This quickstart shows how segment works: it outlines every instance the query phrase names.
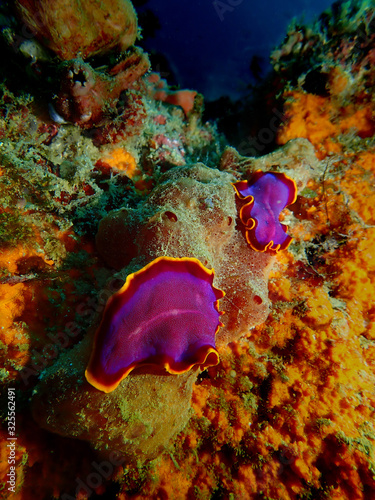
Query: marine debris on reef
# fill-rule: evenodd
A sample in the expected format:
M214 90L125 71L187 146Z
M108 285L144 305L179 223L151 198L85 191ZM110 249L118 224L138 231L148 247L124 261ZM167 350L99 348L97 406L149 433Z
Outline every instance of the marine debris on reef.
M138 72L133 83L104 114L98 124L53 123L38 99L13 88L11 80L0 85L0 346L2 391L15 387L16 396L15 499L70 499L110 494L120 499L285 499L366 500L375 497L375 256L375 117L373 51L375 10L365 1L337 3L312 26L292 25L283 44L273 52L272 89L277 88L285 112L277 134L278 149L261 157L246 157L226 145L212 124L202 122L202 97L169 89L156 77ZM113 299L120 296L134 276L144 276L152 262L196 262L200 278L209 275L215 333L218 320L223 324L209 343L218 363L199 367L199 363L183 373L169 374L164 367L137 366L109 393L92 386L85 378L96 332ZM281 181L279 210L272 211L271 226L283 240L251 233L265 222L253 206L274 201L256 181L263 180L268 188L273 180ZM124 50L118 31L109 44L98 44L109 58L104 77L119 62L140 52L127 45L125 59L115 49ZM0 478L5 485L9 471L5 405L2 409ZM80 56L74 47L65 58L50 43L58 75L63 59L92 65L85 45ZM16 32L14 25L5 35L10 44ZM225 291L217 309L215 289ZM237 185L245 199L241 200L232 185ZM32 8L37 2L16 2ZM1 490L0 498L8 498L6 489ZM112 7L131 2L110 2Z

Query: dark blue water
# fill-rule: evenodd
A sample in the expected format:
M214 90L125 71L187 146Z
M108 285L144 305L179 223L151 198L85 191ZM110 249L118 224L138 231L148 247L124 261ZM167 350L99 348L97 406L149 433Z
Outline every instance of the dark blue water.
M269 70L269 55L273 48L283 40L288 26L294 16L308 22L331 6L332 0L299 1L295 0L278 1L274 0L253 1L249 0L225 0L216 2L211 0L149 0L137 9L140 14L148 9L154 13L161 27L155 30L155 37L145 37L145 47L149 50L156 51L166 56L176 80L183 88L193 88L203 93L209 101L224 95L237 99L243 95L248 85L253 84ZM157 26L151 23L151 29Z

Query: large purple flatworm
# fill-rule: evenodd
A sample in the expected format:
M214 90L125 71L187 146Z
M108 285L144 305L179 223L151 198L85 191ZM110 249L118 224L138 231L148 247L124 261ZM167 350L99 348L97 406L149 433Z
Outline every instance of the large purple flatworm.
M137 366L152 365L158 370L163 369L170 373L175 374L186 372L195 365L199 365L203 368L217 364L220 360L215 347L215 335L222 324L220 318L221 313L218 308L218 300L224 296L224 292L213 286L214 271L206 268L197 258L185 258L159 257L140 270L128 276L123 287L108 300L98 329L95 334L91 357L85 373L88 382L98 389L107 392L113 391L124 378Z
M240 209L240 218L245 226L246 232L246 238L251 247L255 250L263 252L269 250L277 252L288 247L292 239L286 232L286 226L280 223L279 218L281 211L287 206L295 202L297 195L297 190L295 182L284 173L266 172L259 171L254 173L251 181L240 181L233 184L238 196L246 202L244 206Z

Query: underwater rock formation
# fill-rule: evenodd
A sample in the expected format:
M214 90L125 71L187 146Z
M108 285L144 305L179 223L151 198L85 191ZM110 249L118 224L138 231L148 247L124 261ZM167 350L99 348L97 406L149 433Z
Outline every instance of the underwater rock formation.
M199 259L204 266L214 267L215 271L214 286L225 291L226 296L221 300L221 308L225 313L220 320L225 324L217 336L217 342L229 343L247 333L251 327L264 321L268 314L267 277L273 261L273 254L253 251L248 245L240 227L236 225L237 213L235 192L231 182L236 179L230 175L198 164L194 166L175 168L162 175L157 185L143 206L138 210L124 209L112 212L100 222L96 243L99 252L108 265L116 269L123 269L135 256L142 265L162 255L174 257L193 257Z
M202 126L193 109L186 118L179 108L128 92L144 105L129 117L130 126L111 122L111 135L118 144L104 142L96 149L89 134L74 126L50 124L28 96L10 92L8 82L0 86L0 341L2 394L14 386L16 394L16 495L23 500L117 496L123 500L271 499L366 500L375 498L375 163L374 130L375 103L371 90L374 86L374 10L368 2L335 2L333 12L322 16L318 26L295 30L275 57L277 79L266 91L277 95L282 122L276 136L281 148L261 158L242 157L232 148L226 148L219 164L222 144L211 125ZM180 241L215 269L215 286L228 265L227 283L246 281L246 251L257 260L245 239L247 229L237 217L242 206L230 182L251 182L255 171L282 173L295 180L299 194L295 203L279 218L293 240L288 250L269 256L276 261L269 275L268 294L272 307L265 322L252 328L247 335L226 345L232 327L236 334L245 330L227 320L231 311L227 293L223 320L228 322L217 337L218 364L197 375L195 368L181 376L133 370L111 394L96 390L83 377L105 301L131 275L159 256L179 255ZM5 414L0 428L1 482L6 485L8 470L8 428ZM97 466L102 456L89 449L88 441L104 454L120 448L125 457L100 476ZM94 230L103 217L96 244L108 265L94 251ZM230 242L241 241L246 245L231 258ZM33 410L36 421L56 434L44 430L31 418L29 407L34 388ZM220 170L194 165L199 157ZM160 453L157 460L142 466L133 463L138 457L143 463ZM8 490L2 488L0 498L9 498ZM113 274L115 280L102 289ZM59 434L83 440L61 438ZM183 155L174 154L174 145Z
M97 246L109 265L119 269L124 267L117 276L124 279L128 274L159 257L166 255L177 258L194 257L204 265L215 269L214 287L225 290L226 296L220 300L220 307L225 313L221 318L223 325L216 337L216 346L221 346L247 333L249 329L265 320L268 314L267 279L274 257L271 253L256 252L248 246L241 228L236 225L237 213L232 175L197 164L190 167L177 167L164 174L144 205L138 210L123 209L111 213L101 221L97 237ZM56 365L47 370L35 391L33 406L34 417L41 426L60 434L90 441L96 449L103 451L107 448L121 452L129 459L148 460L154 458L173 436L183 428L188 419L192 384L198 373L196 369L181 375L161 376L150 367L135 370L122 380L115 391L105 394L89 385L83 376L92 350L92 332L81 343L60 358Z
M19 0L15 3L15 13L23 27L17 30L23 33L26 29L31 31L32 37L24 40L18 34L16 28L8 37L8 43L12 45L31 62L30 71L39 80L55 81L56 86L60 85L60 90L56 89L53 105L49 112L53 118L60 122L65 120L86 129L103 125L110 119L121 113L123 105L119 105L120 97L133 86L136 81L149 70L150 64L147 56L140 48L132 48L137 38L138 30L136 13L130 0L122 0L84 3L76 1L61 0L54 2L53 10L49 1ZM96 67L92 57L103 57L100 67ZM116 56L110 60L109 55Z
M134 44L138 30L136 13L130 0L102 0L98 2L82 2L78 0L54 0L52 9L50 0L16 0L14 4L16 12L20 19L31 31L42 44L56 54L61 60L69 60L79 57L85 60L90 57L103 54L115 48L123 51Z
M68 353L64 353L53 367L45 373L37 387L33 400L33 416L40 426L61 435L89 441L102 454L106 456L113 451L120 452L128 462L135 463L153 459L163 452L169 442L186 424L190 417L190 403L192 392L192 387L198 372L193 370L180 375L161 375L145 373L130 374L113 392L106 394L90 385L84 377L84 370L88 363L93 340L90 335Z
M107 73L94 70L88 63L81 60L73 60L64 65L60 90L55 101L56 110L64 119L83 128L89 128L102 125L115 112L116 106L121 94L130 88L141 76L147 72L150 66L148 57L140 48L130 51L122 62L118 64Z

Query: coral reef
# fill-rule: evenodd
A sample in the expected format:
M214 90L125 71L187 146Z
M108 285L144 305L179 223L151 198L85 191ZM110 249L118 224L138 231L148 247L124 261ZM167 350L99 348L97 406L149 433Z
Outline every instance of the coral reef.
M217 157L216 134L211 124L202 125L197 112L181 122L180 111L162 106L138 92L134 106L129 99L128 115L129 123L123 125L115 145L96 145L97 134L86 135L69 124L53 124L30 95L15 95L2 83L0 95L0 149L1 169L0 173L1 221L0 235L1 253L0 299L1 321L1 377L3 389L7 384L16 385L19 398L17 402L17 430L20 440L17 449L17 491L23 495L45 497L75 490L75 472L70 470L65 481L55 473L46 472L51 481L40 487L34 484L32 468L49 467L41 458L46 449L38 446L44 439L33 425L27 401L35 382L42 371L53 363L59 355L81 340L95 314L99 314L106 300L100 292L112 272L99 265L93 238L99 220L112 209L126 205L134 208L150 189L161 169L173 167L175 159L170 157L167 165L162 162L155 164L152 159L155 150L152 138L161 134L166 138L178 136L179 144L186 146L185 156L190 161L203 151L207 157ZM155 405L159 407L160 399L165 400L166 410L158 425L151 414L151 419L156 430L161 429L150 443L154 453L159 454L157 442L162 434L162 443L177 432L189 418L192 383L196 375L195 370L173 382L171 390L164 384L166 377L161 377L155 392ZM144 427L138 425L134 407L128 406L127 414L135 422L131 436L133 443L138 433L144 435ZM135 396L135 407L144 404L145 412L149 410L149 391L145 381L142 403ZM2 480L8 472L6 440L2 449ZM151 120L139 119L139 109L146 110ZM110 430L112 438L117 431L119 441L124 442L120 428ZM154 384L155 379L145 374L144 378ZM81 447L87 458L91 452ZM98 430L96 418L92 427ZM147 441L143 440L148 456ZM162 115L164 120L153 120ZM170 414L169 401L173 403ZM111 411L116 412L116 403ZM26 468L30 473L25 477Z
M198 95L197 91L189 90L170 90L166 80L160 78L160 75L153 73L147 77L148 91L149 96L156 100L178 106L182 108L186 117L193 109L195 104L195 100Z
M131 264L139 267L162 255L174 257L192 257L200 260L203 265L212 267L215 271L214 286L225 291L220 308L226 312L221 320L224 324L217 336L217 342L229 342L238 338L255 325L263 321L268 313L267 282L268 274L274 257L270 254L253 251L247 244L240 228L236 226L237 210L235 199L235 192L231 183L235 179L231 174L206 167L202 163L185 167L175 167L161 176L158 184L153 190L144 205L137 209L121 209L110 213L100 222L96 242L97 250L109 266L116 269L121 269Z
M138 35L137 16L132 4L129 0L121 0L114 2L93 2L87 5L77 1L69 2L64 0L56 2L52 11L49 1L19 0L14 4L14 11L19 21L19 26L5 29L3 35L10 45L20 54L31 60L29 68L41 85L43 80L52 81L55 86L53 104L50 102L50 113L57 122L68 121L84 128L98 127L107 124L110 119L122 114L121 102L126 92L148 71L150 66L148 58L141 49L132 47ZM105 63L96 68L92 58L101 56Z
M140 49L134 49L123 61L110 70L108 74L94 70L89 64L77 59L64 65L61 88L54 102L57 112L66 120L84 128L103 125L109 118L114 116L114 111L122 93L129 89L149 68L149 59Z
M140 268L143 263L163 262L165 254L173 258L192 257L201 265L215 268L215 287L225 290L225 296L220 301L220 308L226 312L221 319L222 327L216 335L216 346L220 346L247 333L250 328L264 320L268 313L267 280L273 258L270 254L257 252L249 248L242 232L235 227L236 213L235 192L231 183L232 175L199 165L186 167L176 167L163 175L145 203L137 210L122 209L111 213L101 221L97 238L97 247L101 253L104 248L107 263L121 269L116 278L131 280L131 270ZM137 407L137 399L149 400L159 393L162 387L172 395L181 392L181 384L186 384L186 376L163 377L147 374L156 370L145 365L146 375L139 377L137 369L120 382L122 375L104 375L104 370L97 366L103 354L96 344L86 374L89 383L108 393L120 383L119 388L109 395L93 390L84 379L84 372L90 356L92 345L92 334L63 357L43 375L43 382L36 387L33 403L34 418L43 427L63 435L86 439L102 452L107 448L120 452L130 461L155 458L160 451L160 445L167 446L169 439L187 423L185 417L171 427L166 416L170 413L188 415L190 393L182 401L178 398L150 400L154 410L150 416L147 409L138 408L137 432L133 430L131 416ZM152 352L168 338L168 329L173 328L173 316L168 315L163 329L154 334L148 348ZM218 362L215 345L211 345L206 353L210 358L199 363L206 366ZM107 407L117 407L124 398L130 403L119 413L108 412ZM177 342L175 350L188 349L183 336L177 335L173 342ZM105 314L98 332L104 328L110 331L111 317ZM96 415L107 414L105 430L98 422ZM182 331L188 330L198 343L198 335L186 324ZM121 294L121 289L108 304L106 312ZM162 299L150 297L146 312L151 309L152 302ZM189 379L191 385L198 373L195 369ZM144 269L150 269L150 264L135 274L144 277ZM124 439L120 440L124 426L127 430ZM136 317L145 317L137 307ZM82 415L82 422L77 421L76 414ZM150 434L155 437L155 443L150 442ZM110 315L119 322L116 313ZM184 294L184 301L188 302L188 295ZM122 245L123 238L129 243ZM148 293L153 291L150 283ZM118 346L115 353L122 352ZM159 424L162 418L165 426ZM51 385L55 389L51 395ZM154 277L152 283L158 283ZM216 323L213 332L218 329Z
M84 340L68 353L63 353L53 368L46 372L36 390L33 402L33 416L36 422L43 427L58 434L90 441L101 456L108 459L111 452L120 453L126 463L133 466L155 458L166 449L169 442L188 422L190 415L190 402L192 395L192 387L197 375L196 369L180 375L162 375L138 372L136 376L128 375L113 392L105 393L90 385L84 378L84 370L88 363L92 344L92 337Z
M150 97L147 77L142 77L128 93L122 116L100 128L83 130L66 123L52 123L30 95L18 95L2 83L0 95L0 336L2 396L14 386L16 394L16 499L85 498L108 495L124 500L168 499L227 500L283 499L366 500L375 497L375 333L374 324L375 168L373 70L374 8L367 2L338 2L312 26L292 25L283 44L273 52L274 73L271 87L284 111L275 136L280 148L262 157L246 157L224 144L212 125L201 123L201 109L195 98L193 109L186 114L181 106ZM198 258L205 267L215 269L214 286L227 292L220 302L222 327L215 338L220 362L201 372L196 368L179 375L148 373L146 366L133 371L108 395L92 387L84 377L94 335L109 296L124 285L125 277L164 255ZM231 183L249 181L257 170L285 175L295 181L299 193L296 202L283 210L280 220L293 240L285 251L257 252L246 242L246 228L239 216L241 204ZM0 478L5 486L9 467L7 406L2 405ZM10 496L3 488L1 498Z

